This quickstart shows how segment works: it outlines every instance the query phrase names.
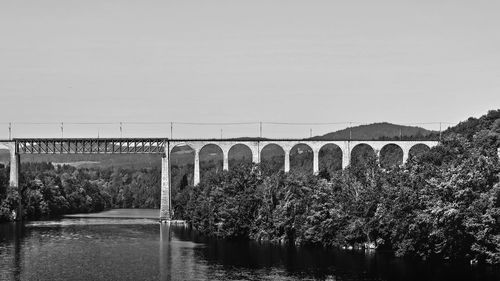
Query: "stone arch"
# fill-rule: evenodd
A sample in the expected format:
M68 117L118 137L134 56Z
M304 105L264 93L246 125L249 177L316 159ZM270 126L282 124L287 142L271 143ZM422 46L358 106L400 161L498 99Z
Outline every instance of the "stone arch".
M170 152L171 152L175 149L183 148L191 150L193 150L194 152L195 148L193 146L188 143L178 143L174 145L170 148Z
M342 170L343 153L341 148L336 144L332 143L328 143L320 147L318 154L319 168L319 173L330 176L337 171Z
M252 151L249 146L245 145L247 144L238 143L230 147L228 151L228 155L229 169L230 169L238 165L247 164L251 164L252 162L253 156Z
M191 146L187 144L177 144L170 149L170 174L171 186L174 191L183 189L187 185L194 185L194 173L195 149Z
M264 169L272 171L277 171L284 170L285 156L285 151L283 147L277 144L273 143L269 143L262 148L260 153L261 155L261 163Z
M199 151L200 178L202 178L209 173L213 172L215 173L219 172L223 170L223 164L224 154L223 149L218 145L213 143L209 143L202 146Z
M313 174L313 149L307 144L303 143L299 143L295 145L290 149L290 172Z
M350 165L354 166L358 165L363 166L369 163L369 161L376 160L377 155L376 154L375 150L372 146L367 143L359 143L351 149L351 153L350 159L351 157L351 161Z
M430 147L426 144L422 143L418 143L411 146L408 152L408 157L411 158L422 154L430 150Z
M403 163L404 157L404 153L403 148L399 145L395 143L388 143L382 147L380 151L379 160L380 166L384 168L388 168L394 166L402 165Z

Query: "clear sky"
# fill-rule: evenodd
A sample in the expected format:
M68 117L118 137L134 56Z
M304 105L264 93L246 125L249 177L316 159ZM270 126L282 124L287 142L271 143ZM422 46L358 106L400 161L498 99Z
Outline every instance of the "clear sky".
M118 122L145 121L222 122L271 121L280 122L370 122L386 121L396 123L457 122L471 116L479 116L489 109L500 108L500 0L424 0L414 1L392 0L367 1L305 0L184 0L180 1L116 0L0 0L0 122L65 122L65 136L76 136L120 136ZM179 126L174 127L174 137L220 137L220 126ZM14 136L60 136L59 125L22 125L14 125ZM124 136L170 136L169 125L131 125L124 125ZM309 136L309 126L264 126L264 136L295 137ZM258 125L224 127L224 136L258 135ZM314 134L337 130L346 125L312 126ZM70 125L71 122L113 122L113 125ZM8 136L7 124L0 124L0 139ZM436 130L436 125L423 125Z

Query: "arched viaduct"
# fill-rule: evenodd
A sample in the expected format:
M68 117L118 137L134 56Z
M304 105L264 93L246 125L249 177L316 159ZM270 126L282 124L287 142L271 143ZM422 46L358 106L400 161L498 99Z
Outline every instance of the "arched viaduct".
M430 148L437 145L438 141L364 141L344 140L340 141L297 139L247 139L243 140L227 139L167 139L163 138L105 139L94 139L87 138L83 139L15 139L11 141L0 141L0 149L8 149L10 153L10 186L19 187L19 168L20 154L144 154L162 154L161 201L160 220L169 221L171 217L170 161L173 149L177 147L188 146L194 151L194 174L193 181L196 186L200 181L200 153L203 148L209 145L215 145L221 149L223 157L223 170L229 170L229 152L234 146L241 145L245 146L251 151L253 163L260 163L265 148L270 145L277 145L284 151L284 172L290 171L290 154L293 148L298 145L306 145L313 153L313 173L319 172L319 153L322 148L328 145L334 145L342 151L342 168L346 168L351 162L351 156L354 148L362 144L370 146L378 157L383 148L388 145L395 145L402 149L403 155L403 164L407 161L412 147L421 144Z
M227 140L172 140L168 142L169 155L175 147L186 146L190 148L194 151L194 185L200 183L200 153L203 148L209 145L217 146L221 149L223 156L223 170L229 170L229 152L235 145L242 145L246 147L252 152L252 163L260 163L262 150L269 145L276 145L282 149L284 153L284 171L287 172L290 170L290 153L293 148L298 145L304 145L311 149L313 153L313 173L319 172L319 151L327 145L334 145L342 150L342 168L346 168L350 163L352 150L357 146L363 144L370 146L378 156L383 147L392 144L398 146L403 152L403 164L408 160L410 149L416 145L421 144L431 147L436 145L438 141L322 141L300 140L269 140L249 141Z

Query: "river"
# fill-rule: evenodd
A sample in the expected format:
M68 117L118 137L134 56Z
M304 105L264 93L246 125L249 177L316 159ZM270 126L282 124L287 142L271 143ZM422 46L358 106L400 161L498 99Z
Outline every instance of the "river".
M117 218L95 216L86 218L76 217L45 221L28 222L23 224L0 224L0 280L217 280L419 280L496 280L500 280L500 268L443 262L426 262L396 258L390 254L359 251L302 247L289 247L246 241L229 241L205 238L185 227L161 225L153 218L140 218L140 211L130 218L120 210L113 210ZM145 210L145 217L149 217L155 211Z

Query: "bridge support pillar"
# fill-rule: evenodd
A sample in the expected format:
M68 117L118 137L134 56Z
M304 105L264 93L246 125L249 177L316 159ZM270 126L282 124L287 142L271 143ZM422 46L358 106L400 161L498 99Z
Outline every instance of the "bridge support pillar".
M20 155L16 153L14 152L16 151L10 151L10 176L9 185L12 187L19 187L19 169Z
M252 151L253 158L253 162L256 164L260 164L261 162L261 146L259 142L257 142L256 147L254 151Z
M409 156L409 150L404 149L403 152L403 156L402 163L403 165L407 163Z
M319 172L319 151L317 150L313 150L313 172L314 174L318 174Z
M258 154L253 154L252 157L253 157L252 162L255 164L259 164L260 162L260 158Z
M223 170L228 171L229 169L229 150L225 151L223 151Z
M161 168L161 192L160 221L164 222L165 221L169 221L172 219L171 204L171 200L170 177L170 173L169 156L167 151L167 155L162 157Z
M15 143L9 143L10 159L10 176L9 183L10 187L17 188L19 195L18 204L18 208L16 214L16 220L20 221L21 220L22 220L23 213L22 200L22 191L19 182L20 158L20 156L16 151L16 147Z
M199 184L200 182L200 162L199 155L200 151L199 150L195 150L194 165L194 172L193 185L195 186Z
M290 152L287 148L285 151L284 168L284 172L289 172L290 170Z
M342 152L342 168L343 170L347 168L350 165L351 155L350 145L348 141L346 141L343 148L341 148Z

